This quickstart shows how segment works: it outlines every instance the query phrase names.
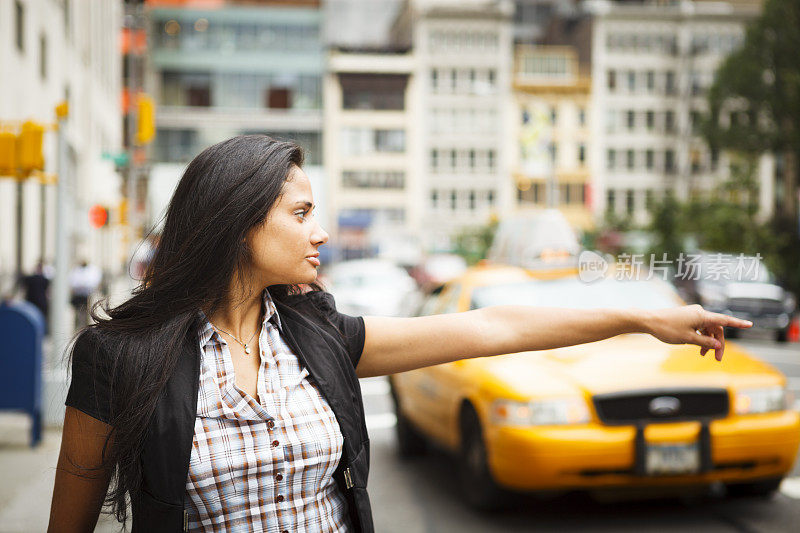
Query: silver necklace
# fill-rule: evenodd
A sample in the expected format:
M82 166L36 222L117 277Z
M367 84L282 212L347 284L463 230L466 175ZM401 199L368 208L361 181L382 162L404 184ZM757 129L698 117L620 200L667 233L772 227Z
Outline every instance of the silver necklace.
M246 354L250 354L251 350L249 344L255 336L257 332L258 332L260 328L256 329L251 337L247 342L243 342L235 336L228 332L222 329L217 327L212 324L213 327L222 333L224 333L234 339L238 343L243 346Z

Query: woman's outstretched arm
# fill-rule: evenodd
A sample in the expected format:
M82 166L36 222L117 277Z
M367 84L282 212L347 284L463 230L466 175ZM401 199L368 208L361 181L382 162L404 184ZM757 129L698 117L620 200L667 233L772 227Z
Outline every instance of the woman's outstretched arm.
M61 447L58 461L48 529L49 532L89 532L94 531L110 480L110 470L101 468L104 446L108 435L112 427L74 408L68 406L66 409Z
M360 377L384 375L462 359L537 350L545 350L597 341L627 333L648 333L664 342L672 344L694 344L701 347L701 356L713 348L717 360L721 360L724 349L723 327L748 328L752 323L725 315L709 312L697 304L661 310L643 310L538 308L525 306L496 306L466 312L410 318L365 317L366 333L364 349L356 370Z

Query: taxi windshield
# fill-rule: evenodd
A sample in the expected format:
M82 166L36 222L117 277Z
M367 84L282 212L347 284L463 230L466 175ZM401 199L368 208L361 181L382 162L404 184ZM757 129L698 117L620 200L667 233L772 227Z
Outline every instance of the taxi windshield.
M521 305L583 309L602 307L607 308L628 308L657 309L677 306L681 304L673 289L664 283L656 280L642 281L620 280L609 278L587 283L577 278L565 278L557 280L536 281L481 287L474 290L472 298L472 308L476 309L494 305Z

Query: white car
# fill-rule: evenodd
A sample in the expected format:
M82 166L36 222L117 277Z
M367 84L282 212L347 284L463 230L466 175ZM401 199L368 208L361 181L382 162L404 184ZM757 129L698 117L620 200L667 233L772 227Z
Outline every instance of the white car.
M328 289L334 296L338 310L343 313L352 315L395 316L409 316L418 305L419 297L415 281L404 269L389 261L378 259L363 259L343 262L335 264L326 271L325 275L328 285Z

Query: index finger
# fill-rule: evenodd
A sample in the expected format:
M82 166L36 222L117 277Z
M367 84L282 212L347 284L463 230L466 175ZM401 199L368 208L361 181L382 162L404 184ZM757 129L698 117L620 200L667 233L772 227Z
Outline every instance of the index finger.
M752 327L753 323L750 321L741 319L723 314L708 312L706 318L706 324L727 327L734 327L743 329Z

